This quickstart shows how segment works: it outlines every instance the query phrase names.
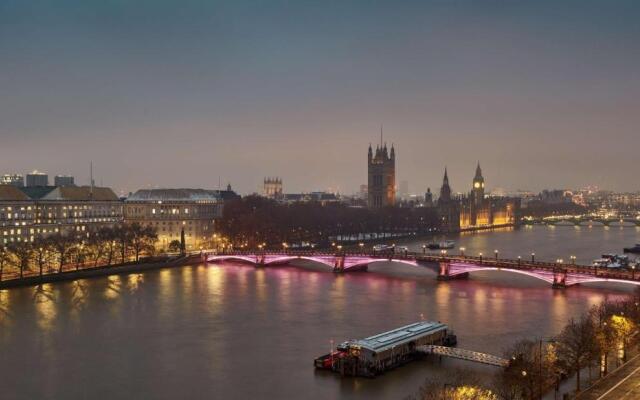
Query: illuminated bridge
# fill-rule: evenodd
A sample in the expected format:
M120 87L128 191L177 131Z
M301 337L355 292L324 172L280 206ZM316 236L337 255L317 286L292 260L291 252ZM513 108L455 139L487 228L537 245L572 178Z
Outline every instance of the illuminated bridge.
M583 283L600 282L613 282L640 285L640 280L634 270L614 270L581 265L535 261L516 260L443 254L402 252L404 253L346 252L330 253L326 252L300 251L267 252L263 251L231 251L229 252L218 252L204 253L203 257L209 262L240 261L260 267L264 267L289 264L294 261L307 260L323 265L338 273L366 271L369 265L381 262L393 262L402 263L417 267L424 267L433 269L437 272L439 280L462 279L477 271L502 271L530 276L545 281L557 289Z
M545 225L560 225L591 226L595 225L610 226L640 226L640 216L610 217L604 217L584 215L582 216L556 216L541 218L526 218L522 220L522 223L526 225L540 224Z

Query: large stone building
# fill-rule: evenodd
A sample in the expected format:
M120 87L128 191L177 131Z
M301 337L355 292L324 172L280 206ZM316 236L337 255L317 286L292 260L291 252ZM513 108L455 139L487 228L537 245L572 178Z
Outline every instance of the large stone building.
M58 187L48 186L19 188L8 185L0 185L0 239L3 244L25 241L32 241L38 236L44 236L54 233L65 233L74 232L89 237L91 233L104 226L110 226L121 223L123 218L123 204L110 188L88 187Z
M223 201L220 191L197 189L144 189L136 192L125 200L124 213L126 223L139 223L145 226L151 226L157 230L158 238L157 248L166 250L172 241L180 241L183 231L187 250L196 250L208 246L212 242L215 231L215 220L222 217Z
M370 144L368 151L368 206L371 208L380 208L394 205L396 197L395 188L395 152L393 144L389 152L386 145L381 143L380 146L376 146L375 155Z
M274 178L264 178L263 185L263 196L269 198L273 199L278 200L282 199L283 195L283 184L281 178L276 177Z
M478 229L506 226L511 226L519 224L520 204L520 199L505 197L485 197L485 184L479 162L472 183L472 188L469 194L456 197L452 195L446 168L438 202L438 209L442 228L447 231L454 231Z

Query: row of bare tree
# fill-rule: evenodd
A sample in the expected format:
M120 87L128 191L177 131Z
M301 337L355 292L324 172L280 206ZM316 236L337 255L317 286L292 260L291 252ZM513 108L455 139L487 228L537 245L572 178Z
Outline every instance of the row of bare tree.
M67 232L35 237L33 241L27 241L15 242L0 246L0 282L9 271L22 278L29 272L36 271L39 276L50 273L62 273L66 266L72 265L77 269L88 266L109 266L115 263L124 263L131 260L138 262L141 256L154 254L154 245L157 240L157 234L154 228L134 223L101 228L94 232Z
M322 243L331 237L357 235L366 233L381 234L426 233L441 225L434 208L412 208L390 207L375 210L361 207L352 207L339 203L322 204L318 202L304 202L289 204L284 204L258 196L247 196L240 199L231 200L225 204L223 217L218 226L222 234L229 239L234 246L244 245L255 248L258 244L278 245L284 242L293 243L306 242Z

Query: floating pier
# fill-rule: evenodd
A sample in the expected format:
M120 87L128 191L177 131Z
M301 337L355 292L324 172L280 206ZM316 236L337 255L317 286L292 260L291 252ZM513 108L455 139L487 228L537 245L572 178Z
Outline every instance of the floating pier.
M317 358L314 363L316 368L334 371L344 376L354 376L373 377L423 356L425 346L455 346L457 337L448 331L447 325L439 322L421 321L363 339L347 341L338 345L336 351Z

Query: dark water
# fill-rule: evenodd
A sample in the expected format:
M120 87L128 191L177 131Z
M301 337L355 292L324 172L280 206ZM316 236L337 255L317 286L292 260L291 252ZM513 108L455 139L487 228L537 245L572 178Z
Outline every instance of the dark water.
M346 379L313 370L312 358L329 351L331 339L359 338L423 318L447 322L457 331L460 347L500 354L505 347L520 337L547 336L556 333L568 319L603 299L623 296L628 289L623 286L587 286L558 291L535 279L498 272L475 273L468 281L436 282L433 271L399 264L377 264L368 272L337 276L318 266L282 267L260 270L249 266L210 264L95 279L0 291L0 399L185 399L312 398L398 399L415 392L427 374L445 374L463 366L490 377L491 367L475 366L459 361L424 361L400 368L374 380ZM469 251L493 252L494 247L506 255L535 251L542 258L568 257L572 252L586 261L605 251L613 251L640 240L637 228L537 228L467 235L458 240Z

